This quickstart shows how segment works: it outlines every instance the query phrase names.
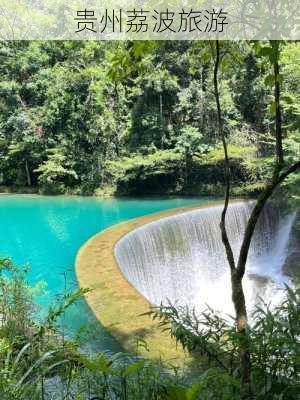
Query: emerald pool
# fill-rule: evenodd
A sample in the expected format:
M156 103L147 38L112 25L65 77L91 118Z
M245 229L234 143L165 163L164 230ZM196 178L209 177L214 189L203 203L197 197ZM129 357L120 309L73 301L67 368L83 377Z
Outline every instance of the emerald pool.
M102 199L89 197L61 196L55 197L23 195L5 195L0 197L0 257L10 256L17 265L30 265L28 278L31 285L41 281L46 282L46 292L38 298L38 302L46 309L64 293L78 287L76 279L74 265L77 252L83 243L96 233L114 224L137 217L165 210L187 205L200 204L206 204L214 200L210 198L167 198L133 199L129 198L115 199ZM96 324L92 313L83 300L76 307L72 307L66 314L63 322L66 333L73 333L86 326L90 323ZM100 330L96 335L98 345L103 348L111 348L113 341L109 334Z

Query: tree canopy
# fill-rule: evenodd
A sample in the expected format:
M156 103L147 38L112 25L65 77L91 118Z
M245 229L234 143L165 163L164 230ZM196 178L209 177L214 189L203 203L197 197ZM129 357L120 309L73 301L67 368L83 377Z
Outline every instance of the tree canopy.
M139 194L142 186L144 194L162 193L209 194L221 191L224 184L223 157L216 123L217 115L214 98L212 46L210 42L167 41L155 42L37 41L11 42L0 44L0 185L11 187L28 187L48 193L69 193L88 194L109 190L118 194ZM273 161L270 156L274 145L274 108L272 70L265 45L260 42L224 42L225 55L221 65L220 98L224 122L224 130L229 143L229 157L234 166L233 187L237 195L256 192L268 174ZM293 42L281 42L281 73L284 143L291 158L299 156L299 117L300 113L299 86L300 77L299 60L300 45ZM298 176L289 178L287 185L297 186ZM295 189L292 194L294 198L299 197Z

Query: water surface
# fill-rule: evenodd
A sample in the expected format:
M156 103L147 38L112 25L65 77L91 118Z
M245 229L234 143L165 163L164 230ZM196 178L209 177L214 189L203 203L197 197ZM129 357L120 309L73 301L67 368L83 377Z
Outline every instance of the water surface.
M77 252L83 243L96 233L116 223L152 213L188 205L209 203L212 199L208 198L162 198L140 199L100 199L96 198L63 196L56 197L21 195L0 196L0 256L10 256L17 265L30 264L29 281L33 284L42 281L46 282L48 294L39 297L39 303L46 308L62 294L67 290L78 287L75 274L74 265ZM77 307L71 308L64 319L67 332L74 332L94 319L85 302L81 302ZM111 346L109 337L102 332L97 336L100 346Z

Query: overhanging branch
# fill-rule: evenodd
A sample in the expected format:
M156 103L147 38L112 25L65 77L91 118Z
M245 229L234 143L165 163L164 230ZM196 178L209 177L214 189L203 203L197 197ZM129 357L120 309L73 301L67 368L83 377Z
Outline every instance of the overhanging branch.
M237 266L236 271L237 277L241 278L244 276L247 258L252 238L256 224L267 201L275 191L276 187L280 185L289 175L295 172L300 169L300 161L298 161L280 174L277 179L268 184L258 198L255 206L252 211L245 230L244 239L241 248Z

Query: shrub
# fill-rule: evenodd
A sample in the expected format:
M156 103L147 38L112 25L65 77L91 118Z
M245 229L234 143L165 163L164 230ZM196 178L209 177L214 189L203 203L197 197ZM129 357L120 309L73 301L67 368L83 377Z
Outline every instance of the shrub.
M259 400L291 400L299 398L300 384L300 287L293 290L286 287L286 299L278 306L272 309L266 304L257 305L252 316L253 323L248 330L248 335L250 346L252 373L252 398ZM215 396L206 398L234 399L237 394L237 384L239 377L239 347L241 338L235 327L234 323L223 317L218 313L210 309L198 316L193 312L184 307L179 307L169 304L154 308L149 314L160 320L160 326L170 331L170 334L190 352L202 355L202 380L206 377L207 387L203 398L212 391L212 386L208 384L211 371L217 370L218 379L226 383L228 396L223 393L223 385L217 386Z
M18 269L8 260L1 260L0 304L3 315L0 342L0 383L1 399L8 400L99 400L239 400L241 396L239 376L239 336L236 331L234 323L209 309L197 317L193 311L169 304L154 309L148 314L159 320L160 327L165 329L193 355L197 369L192 371L186 365L179 369L160 361L151 361L132 354L118 353L112 355L107 353L89 354L82 352L74 340L62 341L57 324L58 319L68 307L80 298L84 291L64 294L62 303L55 307L51 307L43 323L39 325L34 319L33 311L37 309L33 301L32 291L26 282L26 269ZM300 289L287 289L286 299L272 311L266 303L256 307L252 317L253 322L248 332L251 345L252 363L252 400L295 400L299 398L300 344ZM138 345L146 346L145 342Z

